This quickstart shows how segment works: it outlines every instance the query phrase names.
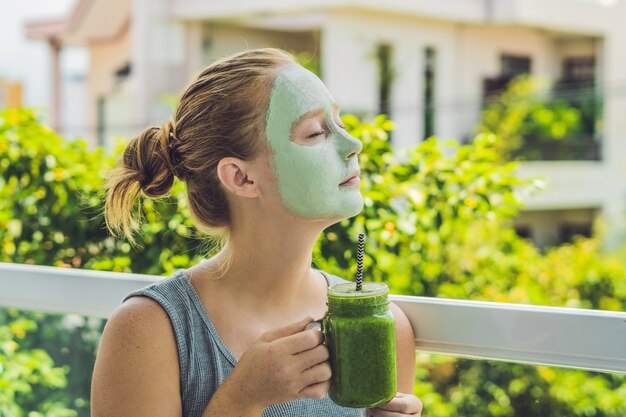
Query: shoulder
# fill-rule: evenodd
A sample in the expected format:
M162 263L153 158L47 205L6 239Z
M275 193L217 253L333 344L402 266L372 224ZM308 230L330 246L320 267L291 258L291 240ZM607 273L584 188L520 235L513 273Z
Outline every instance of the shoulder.
M145 416L176 415L180 413L179 367L175 337L168 315L158 303L146 297L131 297L115 310L106 324L96 360L92 386L92 415L96 417L110 415L127 416ZM159 386L159 395L153 386Z
M155 281L144 287L133 291L125 296L124 301L125 302L137 296L146 296L160 302L159 304L163 305L163 301L177 295L177 293L184 292L184 289L186 277L184 270L178 270L177 272L167 277L164 277Z
M326 278L329 287L338 284L352 282L336 275L331 274L322 270L318 269L318 271Z
M167 314L161 305L153 299L143 296L135 296L129 298L114 311L107 322L105 329L109 336L119 338L141 339L145 338L150 339L159 336L164 336L170 333L173 337L173 332L169 318Z

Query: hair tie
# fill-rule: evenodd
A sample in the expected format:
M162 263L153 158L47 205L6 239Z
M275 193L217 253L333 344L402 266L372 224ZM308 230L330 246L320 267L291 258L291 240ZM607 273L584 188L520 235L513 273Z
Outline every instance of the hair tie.
M174 131L175 130L173 125L171 121L167 123L168 137L168 148L171 149L175 149L178 143L178 139L175 134Z
M172 122L170 121L167 126L168 130L168 137L167 146L170 160L171 164L171 170L173 174L181 180L185 180L188 176L188 172L184 169L180 155L178 151L178 146L180 142L174 131L174 127Z

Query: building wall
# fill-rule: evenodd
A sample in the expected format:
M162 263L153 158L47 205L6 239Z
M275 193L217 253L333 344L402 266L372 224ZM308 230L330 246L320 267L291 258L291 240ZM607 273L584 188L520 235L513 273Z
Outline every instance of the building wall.
M390 44L393 49L395 78L392 93L392 118L396 122L395 145L400 148L417 144L424 136L423 116L424 48L433 47L436 53L435 76L435 134L444 139L463 139L471 136L480 116L483 79L500 75L500 54L526 55L532 59L532 74L552 79L559 78L561 66L555 37L545 31L526 27L472 25L355 11L345 12L338 11L331 14L322 31L323 78L340 104L349 111L372 114L378 110L378 76L374 53L376 46L381 43ZM568 44L571 50L585 50L582 46Z
M457 116L455 134L456 138L470 137L479 120L482 103L483 79L500 76L501 71L500 57L504 54L526 56L531 58L531 75L554 80L558 67L558 62L554 59L555 53L554 44L550 36L541 31L535 29L522 27L488 26L467 26L458 27L457 40L458 62L456 74L459 79L457 83L458 87L455 93L459 105L454 106Z
M441 101L455 94L455 27L454 23L360 11L332 12L322 31L322 61L324 80L340 105L347 111L371 115L378 112L379 98L378 90L379 78L375 52L378 44L386 44L392 47L392 70L394 75L391 93L391 117L397 125L394 134L394 145L401 149L418 143L423 137L423 125L424 51L428 46L436 50L435 100ZM437 115L435 132L440 136L450 138L454 136L454 123L452 112L444 110Z
M90 128L87 135L92 146L97 145L98 135L98 102L100 98L104 98L105 102L120 89L114 73L131 61L131 46L132 39L130 26L126 26L123 32L114 38L89 44L90 64L87 79L87 92L88 114L86 123ZM133 105L128 105L122 120L115 117L106 118L108 133L124 135L134 127ZM133 101L133 94L127 94L127 100Z
M87 96L86 80L83 74L74 74L70 73L63 76L61 84L62 91L61 96L62 103L61 124L59 132L65 139L73 139L77 138L86 139L90 131L89 127L86 123L86 119L89 113L87 107L88 103Z
M520 165L518 173L521 178L536 179L543 183L544 190L528 197L527 208L533 210L554 210L562 208L576 208L592 206L604 206L608 199L614 198L605 187L606 181L612 174L610 167L606 164L598 162L578 161L546 162L536 161L538 162L526 162Z
M234 25L230 25L208 22L204 22L202 26L202 66L205 66L218 59L236 52L248 49L267 47L281 48L292 52L313 51L317 50L317 44L313 35L310 31L298 32L290 32L251 28Z
M604 162L608 171L599 184L606 196L605 202L602 207L602 215L610 226L611 234L609 244L617 243L626 237L625 219L626 211L626 94L623 88L624 84L624 68L626 68L626 54L623 49L626 42L626 26L623 21L626 14L626 2L622 0L611 7L611 20L606 20L607 36L602 48L603 63L603 71L601 80L604 86L603 153Z
M563 57L595 55L597 60L597 79L602 83L605 77L618 79L617 68L626 66L626 54L617 51L619 42L611 41L608 49L601 38L536 28L506 25L480 25L456 23L378 13L337 11L332 13L322 30L323 78L344 110L373 114L378 110L378 71L373 55L377 44L386 43L393 47L395 74L392 96L391 116L396 124L393 140L397 148L413 146L423 139L423 92L424 48L430 46L436 49L435 101L436 111L435 134L442 138L464 139L470 136L481 115L483 78L500 76L501 54L523 55L531 58L531 74L555 81L561 79ZM544 243L552 241L560 224L568 223L562 209L587 210L603 214L611 224L619 225L624 213L626 163L622 152L611 156L616 162L542 162L521 164L520 175L527 177L544 177L547 189L527 198L530 214L524 218L545 234L538 238ZM608 110L613 119L605 129L604 141L608 149L617 149L616 141L621 137L626 141L626 118L617 119L617 114L626 114L623 98L612 97ZM550 221L553 225L552 230L544 227Z
M526 55L532 59L532 74L555 80L561 77L561 61L565 56L595 54L598 58L598 78L601 82L621 79L626 57L622 50L626 37L626 27L618 18L626 14L626 2L621 2L613 20L606 23L606 40L600 35L567 33L530 26L512 25L502 20L497 24L478 24L370 11L326 8L319 29L319 45L311 29L302 32L270 30L243 26L243 22L173 21L167 14L167 1L136 0L133 4L133 31L106 45L92 45L93 70L90 76L90 102L93 107L98 94L110 94L121 116L129 117L138 128L153 122L166 120L171 117L171 107L162 102L163 93L177 95L194 74L215 59L246 48L273 46L293 50L316 51L321 54L322 77L344 111L368 115L377 114L379 103L379 77L375 53L378 44L387 44L393 48L392 63L394 77L391 94L391 116L396 124L393 140L395 148L405 148L416 144L424 138L424 50L428 47L435 49L435 134L442 138L464 139L471 136L481 113L483 78L499 76L501 54ZM624 214L626 166L623 162L626 139L626 102L623 96L614 95L606 101L605 146L605 162L578 165L567 163L522 164L522 175L541 175L547 178L548 190L529 200L529 210L599 209L613 220ZM133 63L133 82L116 91L110 75L130 57Z
M548 211L538 210L527 211L521 214L515 221L515 226L520 234L525 235L533 240L538 246L543 247L555 245L566 241L570 241L575 235L586 236L590 236L600 211L597 207L585 207L587 208L571 209L549 210Z

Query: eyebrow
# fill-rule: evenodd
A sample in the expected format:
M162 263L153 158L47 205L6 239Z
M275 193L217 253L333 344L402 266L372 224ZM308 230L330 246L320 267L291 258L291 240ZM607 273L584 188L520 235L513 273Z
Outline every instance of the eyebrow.
M324 112L324 108L320 108L318 109L312 110L306 113L301 116L294 122L292 126L294 127L299 124L303 121L312 118L319 116L320 114Z
M318 116L319 114L324 112L324 108L318 108L305 113L301 116L294 122L292 126L296 126L297 125L301 122L308 119ZM339 106L335 103L333 103L332 107L334 111L339 111Z

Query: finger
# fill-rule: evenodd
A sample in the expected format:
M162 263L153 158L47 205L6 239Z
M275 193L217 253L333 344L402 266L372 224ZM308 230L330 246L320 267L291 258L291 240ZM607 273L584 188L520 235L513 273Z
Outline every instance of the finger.
M261 340L266 342L270 342L278 339L287 337L295 334L300 333L306 328L307 324L313 321L313 317L308 316L300 321L288 325L280 328L274 329L265 333L261 336Z
M368 408L365 414L368 417L398 417L398 413L394 411L390 411L384 410L381 408Z
M319 329L321 332L322 326L322 325L320 321L313 321L307 325L305 330L309 330L315 328Z
M322 382L329 381L332 375L331 367L328 362L324 362L304 371L301 376L302 384L306 386L316 384Z
M387 403L379 406L377 408L384 410L403 413L407 413L408 411L406 402L403 397L399 397L397 394L394 398Z
M301 390L299 394L303 397L305 397L317 399L321 399L325 397L329 390L331 385L329 381L326 381L311 385L310 385Z
M406 415L407 414L397 413L399 412L385 410L381 408L370 408L372 409L367 409L366 414L367 417L405 417Z
M312 349L299 353L296 357L300 364L300 366L303 371L312 367L328 360L329 358L329 352L327 347L323 345L320 345Z
M422 409L422 404L420 400L413 395L398 393L391 401L386 404L382 405L378 407L379 409L404 414L408 414L421 413Z
M296 354L315 348L323 343L323 335L319 329L314 328L310 330L305 331L285 337L281 341L287 353Z

